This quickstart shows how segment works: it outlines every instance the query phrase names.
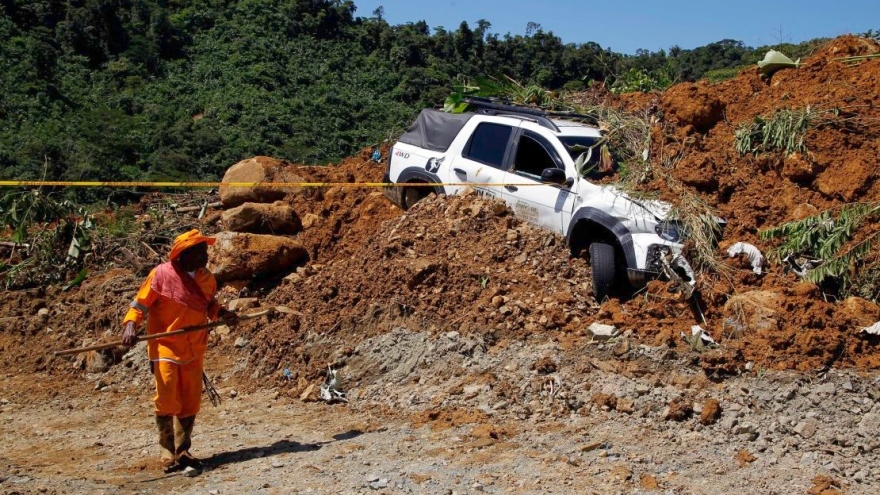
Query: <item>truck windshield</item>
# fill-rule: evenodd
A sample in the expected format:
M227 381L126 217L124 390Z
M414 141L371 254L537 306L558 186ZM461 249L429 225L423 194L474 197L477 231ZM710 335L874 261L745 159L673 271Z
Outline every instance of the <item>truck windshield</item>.
M577 163L582 154L584 155L583 164L578 171L581 176L586 177L594 174L597 172L600 159L599 144L603 138L580 136L561 136L559 139L563 144L574 162Z

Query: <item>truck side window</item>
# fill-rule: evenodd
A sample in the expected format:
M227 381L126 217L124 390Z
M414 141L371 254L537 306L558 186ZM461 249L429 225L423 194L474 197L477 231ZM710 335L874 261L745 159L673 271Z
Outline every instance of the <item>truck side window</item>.
M519 140L513 169L514 173L536 180L540 180L542 171L547 168L559 168L557 164L550 153L541 142L525 133Z
M475 130L463 155L466 158L489 165L495 168L504 169L504 159L512 131L510 126L492 123L481 123Z

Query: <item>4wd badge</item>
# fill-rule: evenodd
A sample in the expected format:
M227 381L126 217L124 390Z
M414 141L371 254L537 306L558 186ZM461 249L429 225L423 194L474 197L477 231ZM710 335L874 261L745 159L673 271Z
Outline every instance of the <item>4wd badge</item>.
M394 155L397 156L407 159L410 157L410 154L406 152L398 150L395 150Z

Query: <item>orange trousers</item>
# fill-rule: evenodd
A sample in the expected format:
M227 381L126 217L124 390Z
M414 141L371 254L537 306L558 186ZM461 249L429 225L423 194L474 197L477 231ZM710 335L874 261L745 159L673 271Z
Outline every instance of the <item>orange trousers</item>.
M186 364L178 364L166 361L159 361L153 362L153 369L156 385L156 395L154 399L156 415L165 416L175 416L183 418L195 415L199 412L203 385L202 377L203 371L203 358L199 357Z

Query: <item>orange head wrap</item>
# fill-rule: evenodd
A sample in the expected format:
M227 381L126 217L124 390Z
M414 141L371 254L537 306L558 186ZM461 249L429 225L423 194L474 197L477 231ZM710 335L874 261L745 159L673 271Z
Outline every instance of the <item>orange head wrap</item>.
M208 245L212 245L216 242L216 238L202 235L199 230L195 229L180 235L176 238L169 254L169 260L173 261L186 249L201 243L205 243Z

